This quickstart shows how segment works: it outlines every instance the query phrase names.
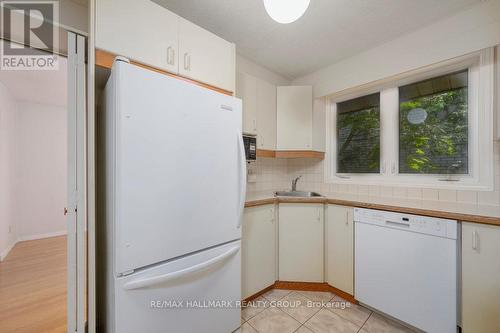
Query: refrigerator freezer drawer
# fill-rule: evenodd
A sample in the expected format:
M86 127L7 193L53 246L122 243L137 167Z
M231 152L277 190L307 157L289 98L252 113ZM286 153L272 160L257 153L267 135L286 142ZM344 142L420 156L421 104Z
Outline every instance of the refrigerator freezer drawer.
M114 332L126 333L131 332L164 332L187 333L197 332L220 333L231 333L240 326L240 310L238 302L241 298L241 289L240 274L241 268L240 241L236 241L197 253L164 264L160 264L125 277L116 278L115 283L115 327Z

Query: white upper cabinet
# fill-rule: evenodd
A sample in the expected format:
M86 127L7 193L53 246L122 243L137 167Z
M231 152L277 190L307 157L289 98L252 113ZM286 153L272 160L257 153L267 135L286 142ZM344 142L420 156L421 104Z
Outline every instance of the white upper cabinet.
M96 48L129 58L135 61L176 74L232 92L235 90L235 45L224 40L149 0L98 0L96 4Z
M249 297L274 284L276 277L276 264L277 260L276 251L276 232L277 228L275 214L275 205L265 205L248 208L245 208L243 220L242 231L242 299Z
M277 150L312 150L312 114L313 103L312 86L279 86L277 89Z
M353 296L354 282L354 235L353 208L333 205L328 205L327 213L326 232L326 252L325 250L327 269L326 267L327 281L330 285L347 293Z
M215 86L229 91L234 92L235 88L235 45L180 17L179 22L179 58L180 62L179 69L179 73L183 76Z
M98 0L96 4L96 48L127 57L138 62L177 74L178 70L178 23L179 17L175 14L149 0Z
M236 80L236 96L242 99L243 123L243 133L253 135L257 135L257 79L254 77L245 73L238 72Z
M257 79L257 121L258 125L257 134L257 145L258 149L272 150L276 150L276 86L263 80Z
M473 223L462 222L462 331L465 333L500 332L500 262L499 258L500 252L500 227L496 226Z
M279 265L278 273L280 281L317 282L324 282L324 250L323 246L324 242L324 204L299 204L291 203L289 204L279 204L279 226L278 249Z
M243 103L243 132L246 134L257 135L257 149L276 150L276 86L268 82L245 73L238 72L236 78L236 96L242 99Z

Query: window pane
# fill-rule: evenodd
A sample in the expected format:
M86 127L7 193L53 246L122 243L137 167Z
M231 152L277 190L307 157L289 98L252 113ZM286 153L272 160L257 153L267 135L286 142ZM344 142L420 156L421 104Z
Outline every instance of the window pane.
M399 172L410 174L468 174L468 70L459 72L404 86L399 88L400 104L399 153Z
M377 93L336 104L337 106L337 173L380 173L380 94Z

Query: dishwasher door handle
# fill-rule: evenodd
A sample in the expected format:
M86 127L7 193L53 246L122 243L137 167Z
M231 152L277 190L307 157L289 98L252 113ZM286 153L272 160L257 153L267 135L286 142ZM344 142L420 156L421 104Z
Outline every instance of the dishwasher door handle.
M402 227L409 228L411 224L403 222L399 222L387 220L385 222L386 226L387 225L399 227Z

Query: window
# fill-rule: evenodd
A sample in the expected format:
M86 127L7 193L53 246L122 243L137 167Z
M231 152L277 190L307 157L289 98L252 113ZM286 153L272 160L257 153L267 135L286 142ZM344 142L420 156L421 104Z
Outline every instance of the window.
M479 190L493 190L493 146L494 52L491 48L456 59L389 79L365 85L358 91L351 89L329 98L327 117L327 155L325 171L325 180L335 183L374 185L402 185L416 187Z
M459 72L399 87L399 172L405 174L468 174L468 70Z
M338 114L337 119L337 173L380 173L380 94L374 94L346 101L338 104L337 109Z

